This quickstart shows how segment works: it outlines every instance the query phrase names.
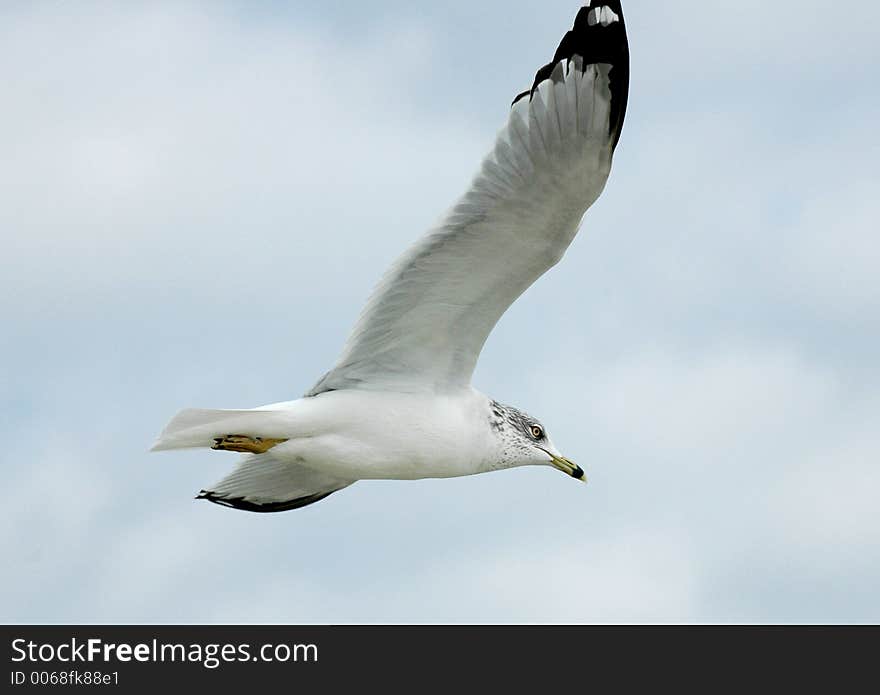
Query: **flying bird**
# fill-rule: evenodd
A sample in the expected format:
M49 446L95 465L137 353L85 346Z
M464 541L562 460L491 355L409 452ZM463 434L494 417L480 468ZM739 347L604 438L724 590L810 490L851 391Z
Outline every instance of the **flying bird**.
M543 423L520 409L501 404L470 386L472 374L487 336L505 311L534 281L559 262L580 227L583 216L604 190L624 121L629 87L629 50L620 0L593 0L579 9L573 29L565 34L552 61L538 71L531 87L514 98L508 120L467 191L438 225L422 237L393 264L370 297L334 367L301 399L247 410L186 409L177 414L161 433L152 450L203 448L245 453L232 473L198 495L198 499L252 512L278 512L305 507L363 479L416 479L464 476L526 465L549 465L576 479L585 480L584 470L557 451Z

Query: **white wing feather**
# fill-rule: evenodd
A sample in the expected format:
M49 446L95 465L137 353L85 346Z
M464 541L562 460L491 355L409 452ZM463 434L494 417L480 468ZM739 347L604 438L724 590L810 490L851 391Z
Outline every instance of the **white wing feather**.
M335 367L306 395L347 388L442 392L467 386L485 341L502 314L539 277L559 261L577 232L583 215L599 196L608 178L618 131L611 124L610 64L585 64L578 54L572 60L560 60L529 98L519 99L470 188L436 229L430 231L393 264L370 298L354 328Z

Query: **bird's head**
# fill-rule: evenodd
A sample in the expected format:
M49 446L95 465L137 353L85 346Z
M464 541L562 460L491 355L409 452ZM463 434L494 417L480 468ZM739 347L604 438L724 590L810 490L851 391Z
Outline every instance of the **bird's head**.
M517 409L492 401L491 406L490 426L500 440L500 467L504 468L528 465L549 465L578 480L587 481L584 471L576 464L561 455L551 441L544 425L534 417Z

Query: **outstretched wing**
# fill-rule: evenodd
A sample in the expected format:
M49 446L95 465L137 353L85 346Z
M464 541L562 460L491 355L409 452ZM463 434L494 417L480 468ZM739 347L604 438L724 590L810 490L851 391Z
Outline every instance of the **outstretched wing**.
M533 87L516 98L508 121L468 191L450 211L441 225L428 233L394 263L372 295L353 330L337 364L307 395L348 388L389 389L404 391L446 391L469 384L478 356L491 330L503 313L534 281L559 261L577 232L582 216L603 191L624 120L629 84L629 56L624 20L619 0L594 0L580 9L573 29L565 35L552 62L538 71Z
M316 469L277 458L273 451L262 454L248 454L242 457L239 464L233 472L207 490L202 490L196 499L204 499L217 504L247 511L267 513L293 510L315 503L340 490L351 485L356 481L339 479Z

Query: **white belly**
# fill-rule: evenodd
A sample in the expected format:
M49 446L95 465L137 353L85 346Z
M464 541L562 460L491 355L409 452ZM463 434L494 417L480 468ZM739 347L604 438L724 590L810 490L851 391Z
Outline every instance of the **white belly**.
M477 391L471 389L446 396L346 390L330 392L290 403L266 407L285 411L289 416L289 432L278 433L290 439L274 449L274 454L343 478L356 479L410 479L455 477L480 473L490 469L493 447L488 424L489 399Z

